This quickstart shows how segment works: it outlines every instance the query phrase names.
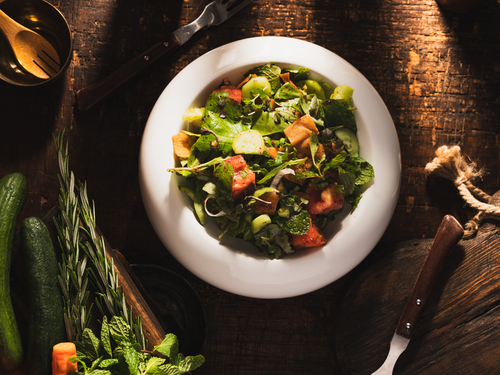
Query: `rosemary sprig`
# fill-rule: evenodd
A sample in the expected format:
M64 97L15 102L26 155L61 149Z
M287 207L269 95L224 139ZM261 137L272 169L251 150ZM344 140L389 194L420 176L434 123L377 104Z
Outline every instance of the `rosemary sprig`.
M68 339L74 341L80 340L83 329L89 327L90 317L90 309L85 309L89 293L87 289L89 278L95 290L95 302L101 315L109 317L119 316L131 326L138 341L145 350L146 345L140 317L134 322L132 316L132 309L128 309L123 291L118 282L118 277L114 268L113 259L106 256L104 239L96 234L95 204L88 199L86 183L79 182L75 184L74 173L69 171L68 143L64 144L64 130L54 139L57 151L60 173L59 178L61 189L59 204L61 211L60 217L55 220L63 255L59 278L65 301L65 320Z
M59 264L59 279L64 301L64 316L67 338L71 341L81 340L84 329L89 326L91 316L90 312L91 308L87 309L87 302L89 294L88 288L88 271L87 267L88 257L81 249L79 230L78 197L75 193L75 181L74 174L69 172L67 145L63 148L63 132L54 138L57 149L57 153L60 172L59 178L60 186L59 204L60 214L53 219L58 235L58 241L62 251L62 258Z

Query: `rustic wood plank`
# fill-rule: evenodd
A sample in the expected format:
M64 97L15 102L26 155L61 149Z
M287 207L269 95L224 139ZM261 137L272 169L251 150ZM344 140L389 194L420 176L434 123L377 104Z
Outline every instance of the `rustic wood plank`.
M79 180L87 180L90 199L95 199L98 225L110 243L131 263L153 263L169 267L192 282L205 303L210 327L206 353L207 362L196 374L251 374L272 372L276 374L331 373L335 365L334 323L345 279L305 296L283 300L254 300L231 295L209 285L189 273L164 248L151 227L141 201L137 170L141 138L150 110L166 85L187 65L202 54L226 43L248 37L267 35L289 36L313 42L338 54L356 67L377 89L393 117L401 146L403 167L401 193L394 216L382 240L379 250L409 239L432 239L442 217L449 212L464 223L476 213L465 206L451 183L435 178L426 178L423 168L434 156L434 150L444 144L459 144L466 156L488 171L477 185L490 194L498 190L500 183L500 98L498 94L500 50L498 3L493 0L486 0L474 13L458 14L442 10L434 0L392 0L383 2L314 0L256 0L239 16L216 28L205 30L93 112L84 116L74 111L75 91L102 78L177 27L193 20L210 0L198 0L158 2L143 0L49 0L59 8L68 19L74 39L73 59L65 77L49 86L19 89L0 81L0 106L2 113L0 144L0 175L16 171L27 174L31 189L22 217L39 215L56 204L59 187L57 179L58 170L52 143L52 133L65 128L70 137L70 166ZM480 372L497 360L493 357L480 355L484 346L489 353L494 343L483 342L477 335L474 357L482 359L470 365L470 372ZM406 275L394 276L385 282L404 282ZM485 316L485 326L494 327L492 308L489 323ZM464 352L458 352L451 357L456 360ZM483 322L474 320L467 327ZM383 256L378 249L374 257Z
M474 373L495 373L500 361L496 355L497 349L493 343L499 340L500 316L498 312L498 300L497 285L500 278L500 270L497 250L500 245L499 227L497 222L483 224L477 236L468 240L462 240L453 251L439 278L437 289L431 297L407 349L401 356L395 367L395 374L433 374L440 373L469 374L472 368ZM337 356L344 372L351 374L370 374L380 366L387 355L391 338L431 243L433 239L424 239L403 242L385 249L378 249L379 255L374 262L366 261L350 284L342 303L336 321L340 323L336 332ZM500 193L496 193L493 204L500 205ZM469 353L481 353L479 358Z

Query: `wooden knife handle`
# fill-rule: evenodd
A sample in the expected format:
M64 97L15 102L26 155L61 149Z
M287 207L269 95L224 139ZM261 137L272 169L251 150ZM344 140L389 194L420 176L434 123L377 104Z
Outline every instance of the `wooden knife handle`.
M159 42L127 63L104 79L94 84L79 90L76 95L78 108L82 113L87 111L100 102L114 94L126 83L135 77L144 70L152 65L157 61L180 46L179 40L171 33L166 39Z
M429 251L420 272L396 329L396 333L404 337L409 338L413 335L416 325L427 303L448 255L451 249L459 242L462 237L464 232L462 227L453 216L446 215L443 219Z

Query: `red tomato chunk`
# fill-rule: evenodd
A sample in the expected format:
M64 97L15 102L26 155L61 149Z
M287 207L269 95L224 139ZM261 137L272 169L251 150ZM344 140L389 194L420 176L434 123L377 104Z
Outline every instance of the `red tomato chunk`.
M234 199L241 196L245 194L246 189L252 184L256 185L255 184L255 176L254 172L250 170L245 161L242 155L238 155L231 157L224 162L234 167L234 171L232 191L232 196ZM243 172L243 177L241 173L241 172Z
M311 182L307 187L306 192L309 196L309 201L306 207L307 211L312 215L329 212L329 211L341 209L344 203L344 198L343 194L336 191L335 188L335 183L332 184L321 190L315 188Z
M303 235L290 235L291 245L296 248L308 248L321 246L326 243L326 239L319 228L311 221L309 231Z
M241 89L233 88L221 88L219 89L213 90L213 92L225 92L229 93L230 98L241 103L242 94L242 90Z

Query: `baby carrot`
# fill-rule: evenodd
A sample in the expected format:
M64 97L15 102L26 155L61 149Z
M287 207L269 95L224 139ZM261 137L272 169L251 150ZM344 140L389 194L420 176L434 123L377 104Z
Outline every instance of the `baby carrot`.
M64 342L56 344L53 348L52 365L52 375L66 375L72 372L78 372L77 364L69 361L69 358L77 356L76 351L76 347L74 343L70 342Z

